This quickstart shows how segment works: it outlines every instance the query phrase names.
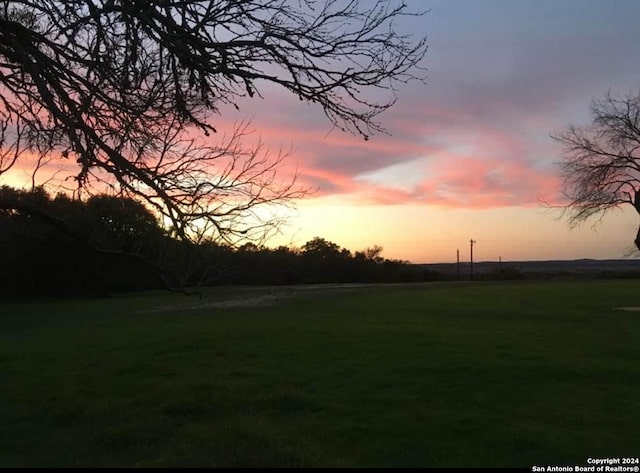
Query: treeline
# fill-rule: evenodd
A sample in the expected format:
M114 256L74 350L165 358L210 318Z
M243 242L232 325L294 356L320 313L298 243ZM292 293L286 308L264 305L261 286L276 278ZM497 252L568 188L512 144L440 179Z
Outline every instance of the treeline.
M403 282L423 280L427 273L418 271L407 262L386 259L381 256L382 248L377 246L354 253L318 236L299 248L282 247L271 249L249 244L237 248L209 241L195 245L174 238L162 228L153 213L136 201L128 198L100 195L81 201L62 194L51 196L43 188L27 191L2 186L0 193L0 291L10 294L99 295L115 292L162 288L177 288L232 284L298 284L340 282Z

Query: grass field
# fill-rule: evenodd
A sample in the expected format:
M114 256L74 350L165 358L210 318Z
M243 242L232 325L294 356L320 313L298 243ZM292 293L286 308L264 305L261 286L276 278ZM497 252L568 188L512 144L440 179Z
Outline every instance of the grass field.
M311 289L210 289L202 300L169 293L151 293L90 300L58 300L0 305L0 466L420 466L425 467L476 466L586 465L586 459L640 455L640 313L614 311L619 306L640 305L640 281L600 281L592 282L449 284Z

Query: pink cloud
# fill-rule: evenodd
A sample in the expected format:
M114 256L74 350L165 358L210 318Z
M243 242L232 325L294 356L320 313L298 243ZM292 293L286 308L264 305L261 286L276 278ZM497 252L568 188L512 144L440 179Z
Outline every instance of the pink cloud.
M316 196L337 195L349 195L362 203L389 205L413 204L436 204L457 207L485 208L516 205L521 206L538 205L541 200L556 201L559 182L548 159L551 149L547 142L543 147L532 136L536 134L507 130L488 122L471 124L463 111L440 110L431 108L425 121L419 114L415 119L401 113L393 128L402 130L400 135L374 137L368 142L336 131L325 137L314 130L302 128L279 128L274 124L260 129L262 138L267 142L274 144L285 136L290 139L294 150L291 161L296 166L300 182L317 189ZM391 174L385 181L385 170L406 162L413 179L420 183L409 186L396 182ZM376 173L376 179L362 178L372 172Z
M411 99L402 101L385 116L385 124L391 135L379 134L368 140L332 129L318 109L278 96L276 101L264 99L251 126L255 132L246 139L249 147L261 140L266 146L265 151L275 156L280 152L290 153L280 169L282 180L290 180L295 174L300 185L317 191L310 198L331 195L349 196L359 202L385 205L420 204L435 204L457 207L485 208L512 205L537 205L541 199L554 200L559 183L549 162L553 151L546 134L552 127L538 115L528 117L526 111L509 109L513 119L505 126L503 114L498 121L491 116L479 120L477 103L485 106L487 97L478 97L476 101L446 103L446 99L414 94ZM214 120L219 132L210 138L214 144L233 128L234 115L230 113ZM390 171L394 166L404 166L406 182L397 181L397 174ZM496 102L496 109L504 110L500 104Z
M429 203L456 207L475 208L487 208L509 206L528 206L537 205L544 200L555 200L560 181L557 177L531 167L528 163L514 160L480 159L458 157L449 161L441 161L432 168L429 178L420 184L416 190L416 194Z

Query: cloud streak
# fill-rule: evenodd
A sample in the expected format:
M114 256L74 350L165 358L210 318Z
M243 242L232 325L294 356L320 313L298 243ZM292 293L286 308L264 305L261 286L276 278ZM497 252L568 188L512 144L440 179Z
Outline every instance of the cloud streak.
M624 92L634 87L640 74L640 53L636 46L640 37L632 17L640 8L632 2L621 2L614 8L601 3L535 1L511 2L504 1L472 2L433 1L432 13L425 18L425 29L433 31L430 53L430 83L425 87L410 85L399 92L399 102L382 118L391 135L379 135L366 142L357 137L330 130L320 110L277 93L267 98L255 114L256 126L267 143L291 145L301 182L318 189L317 196L338 195L360 202L390 205L415 204L435 204L459 208L492 208L506 206L536 206L542 201L558 202L560 184L554 165L560 150L548 135L572 121L586 121L589 101L605 93L609 86Z
M285 179L297 173L300 184L316 190L312 197L339 196L364 204L434 204L455 208L485 208L538 205L541 200L558 201L560 184L553 164L560 151L548 135L571 121L585 121L589 100L604 94L609 87L625 92L635 86L640 73L640 32L636 24L640 3L620 0L613 8L609 2L566 1L430 0L431 13L416 22L397 25L409 29L424 28L430 35L430 49L428 55L429 83L425 88L412 83L398 92L399 102L381 118L390 135L378 134L369 141L332 129L319 107L301 102L284 91L265 87L260 90L265 99L242 101L239 112L230 111L212 121L221 130L230 129L233 119L252 117L256 135L276 153L278 149L293 150L282 171ZM388 100L390 91L384 91L381 102Z

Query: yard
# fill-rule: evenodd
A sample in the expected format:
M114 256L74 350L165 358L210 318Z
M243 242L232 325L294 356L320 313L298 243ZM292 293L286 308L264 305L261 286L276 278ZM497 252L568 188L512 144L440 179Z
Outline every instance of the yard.
M622 312L616 307L640 305L639 281L595 281L589 282L462 283L401 285L207 289L202 298L157 292L98 299L15 302L0 304L0 426L0 466L212 466L370 467L385 466L450 467L530 467L534 465L586 465L587 459L640 455L640 312Z

